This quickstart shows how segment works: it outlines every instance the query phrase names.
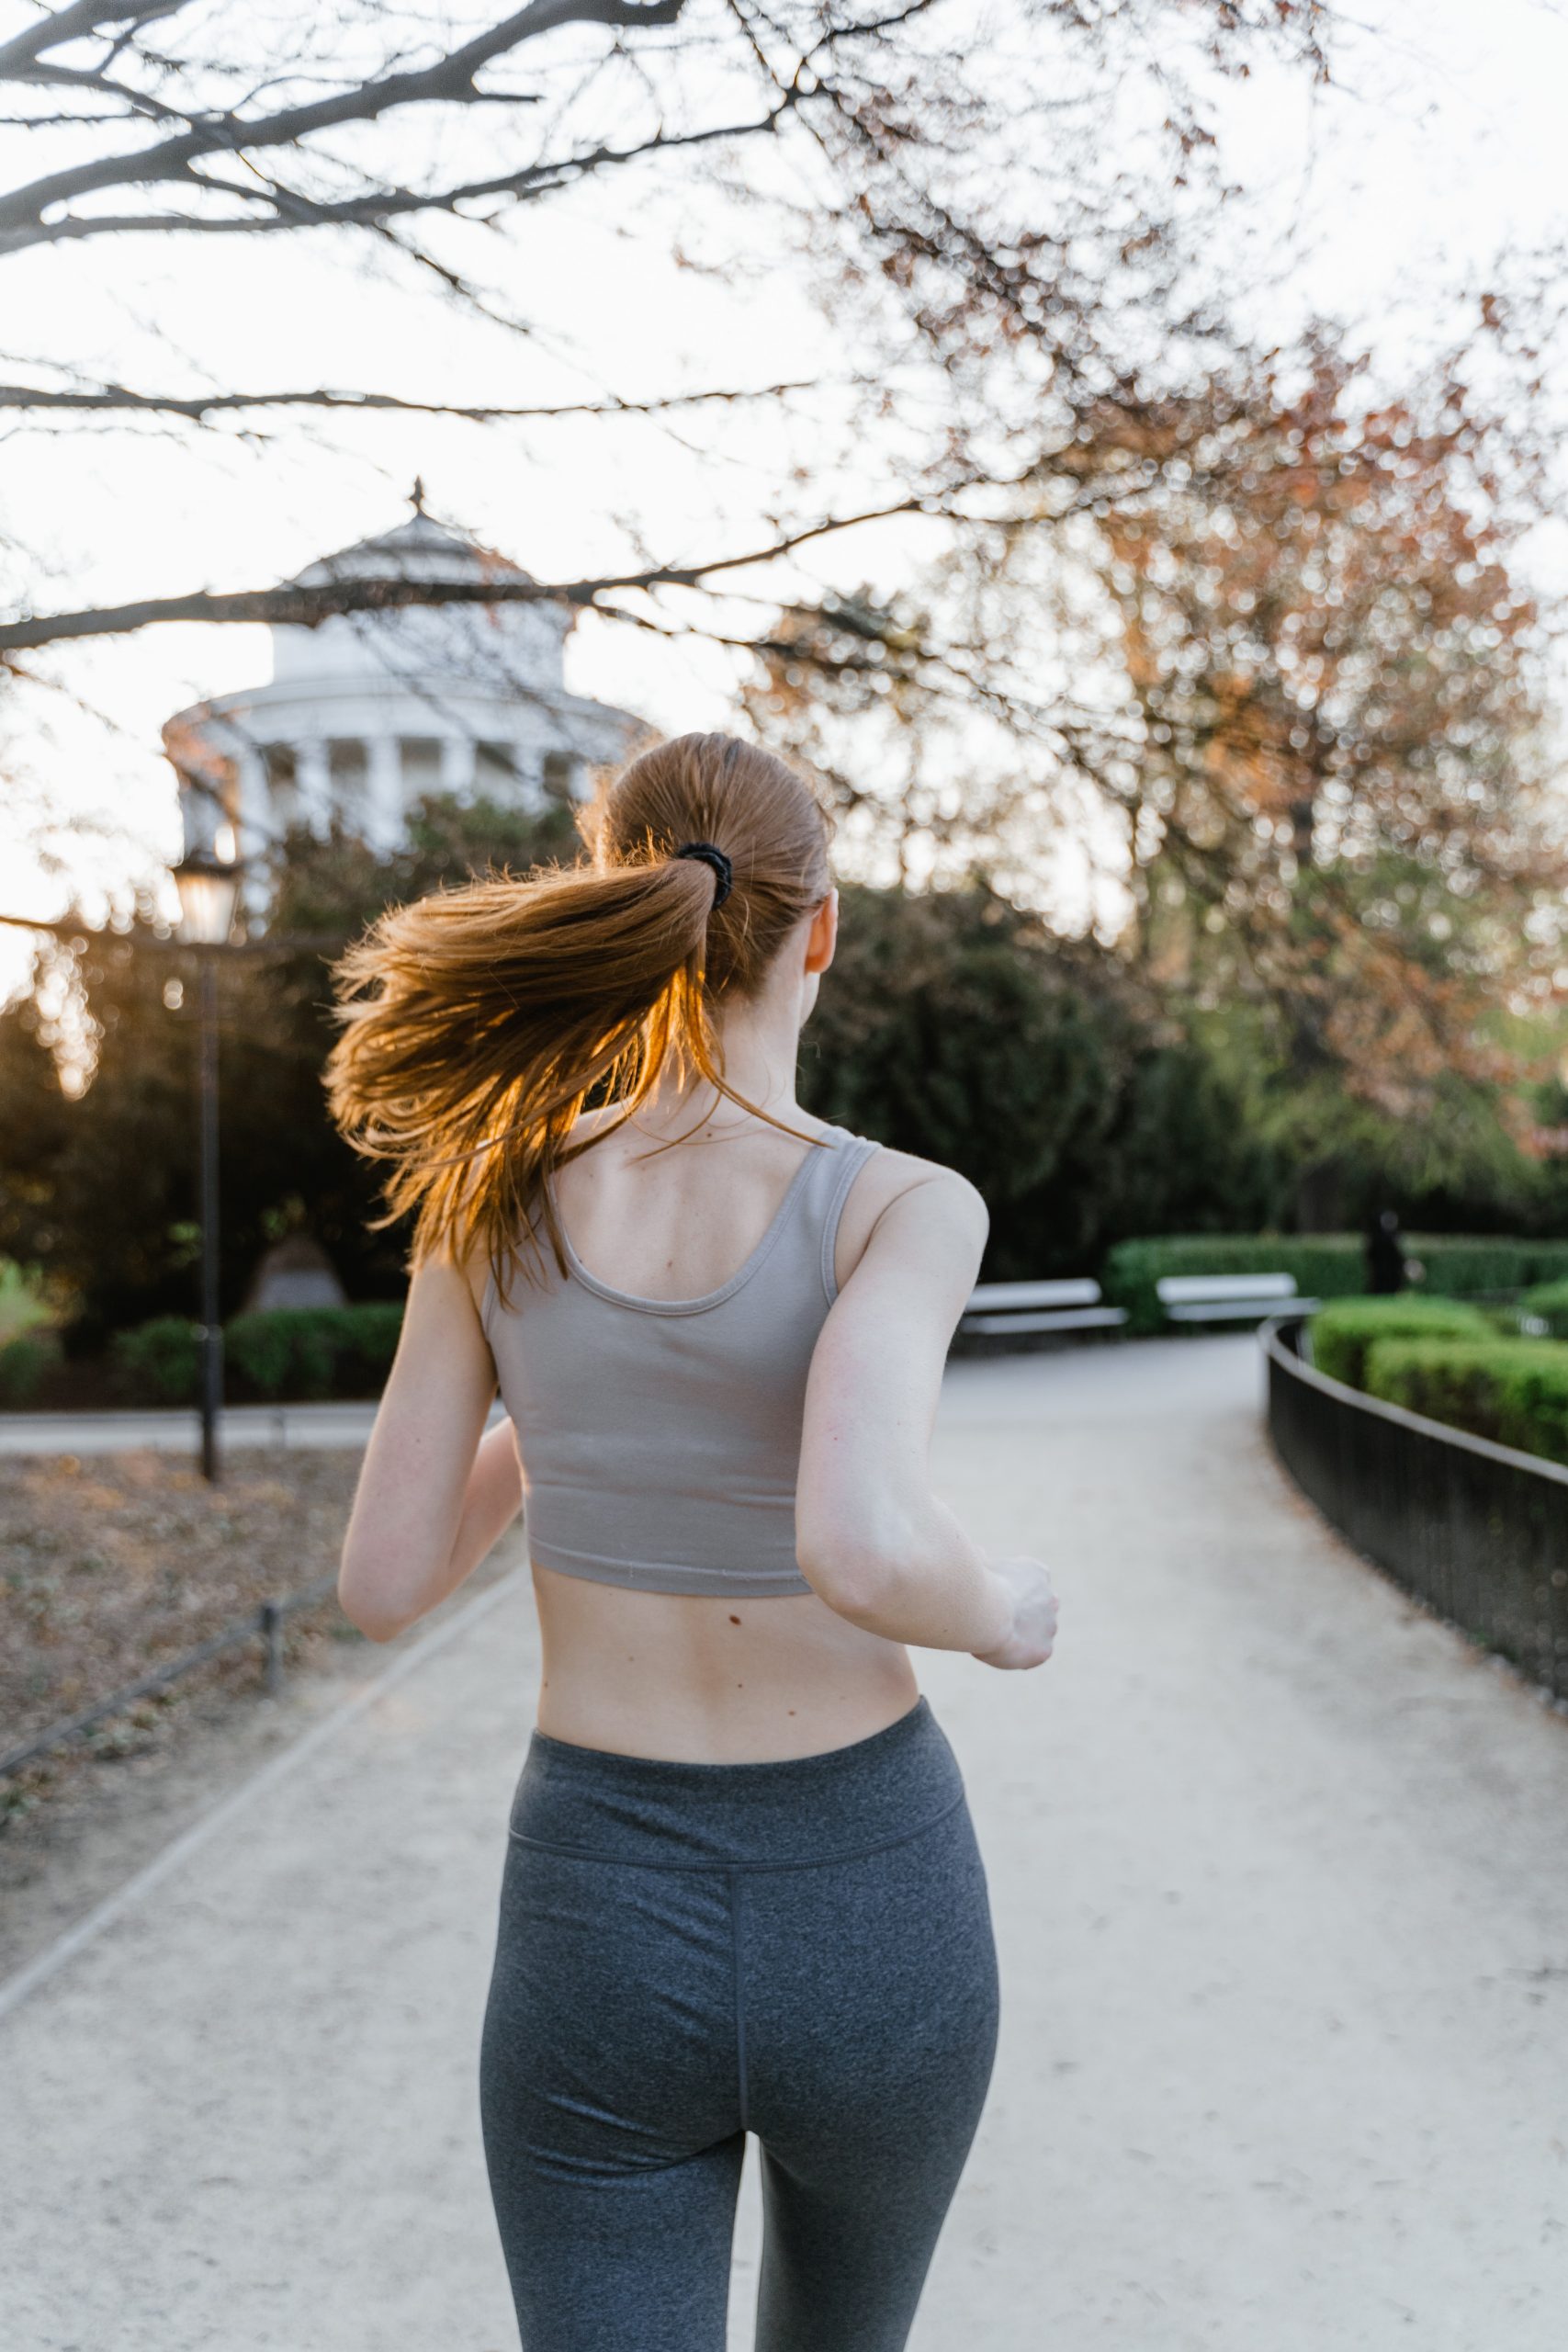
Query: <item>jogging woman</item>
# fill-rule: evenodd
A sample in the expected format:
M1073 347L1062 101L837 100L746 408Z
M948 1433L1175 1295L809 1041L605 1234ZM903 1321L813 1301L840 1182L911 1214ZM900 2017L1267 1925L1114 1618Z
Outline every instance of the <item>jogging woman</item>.
M721 735L693 735L636 759L592 811L590 864L439 894L384 916L344 966L344 1026L330 1071L334 1114L359 1147L389 1163L389 1209L414 1216L414 1268L401 1343L368 1451L343 1557L343 1605L372 1638L390 1638L450 1594L525 1507L544 1651L537 1719L513 1806L479 2076L487 2161L525 2352L723 2352L735 2203L746 2132L759 2140L765 2208L757 2352L894 2352L902 2346L981 2109L993 2058L998 1996L986 1888L954 1756L917 1687L906 1645L969 1652L992 1668L1036 1668L1051 1654L1056 1606L1038 1562L987 1559L931 1491L927 1457L944 1359L986 1238L982 1202L957 1174L824 1125L795 1102L797 1038L835 948L826 820L801 779L774 757ZM510 1419L483 1434L497 1384Z

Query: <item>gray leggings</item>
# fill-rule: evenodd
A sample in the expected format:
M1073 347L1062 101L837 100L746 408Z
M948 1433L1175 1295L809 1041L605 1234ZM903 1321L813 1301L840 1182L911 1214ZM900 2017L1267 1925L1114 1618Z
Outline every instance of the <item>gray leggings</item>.
M516 1796L479 2071L486 2158L525 2352L724 2352L734 2211L746 2132L760 2141L766 2217L756 2352L897 2352L905 2346L933 2248L978 2120L991 2069L997 2022L996 1973L986 1887L955 1758L924 1701L889 1728L851 1747L789 1762L710 1766L622 1757L534 1736Z

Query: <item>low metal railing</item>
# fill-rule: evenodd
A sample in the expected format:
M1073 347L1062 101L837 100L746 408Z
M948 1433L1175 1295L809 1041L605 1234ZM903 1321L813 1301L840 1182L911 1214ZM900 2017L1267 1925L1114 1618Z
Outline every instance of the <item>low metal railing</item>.
M226 1651L258 1639L263 1644L265 1684L271 1694L282 1688L285 1666L283 1634L288 1617L319 1603L336 1589L335 1570L306 1588L261 1602L256 1609L206 1640L117 1690L73 1717L56 1722L28 1741L0 1756L0 1780L10 1775L55 1748L73 1741L143 1699L155 1694Z
M1302 1357L1302 1322L1282 1317L1264 1327L1269 1431L1279 1457L1300 1487L1354 1547L1445 1619L1506 1658L1559 1699L1568 1698L1568 1468L1452 1428L1374 1398L1326 1376Z

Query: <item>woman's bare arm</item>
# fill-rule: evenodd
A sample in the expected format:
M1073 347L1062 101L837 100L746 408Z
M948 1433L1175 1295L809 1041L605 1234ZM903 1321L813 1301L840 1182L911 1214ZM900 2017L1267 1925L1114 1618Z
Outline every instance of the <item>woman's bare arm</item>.
M495 1373L468 1276L451 1262L432 1261L420 1267L412 1280L399 1348L367 1452L343 1553L338 1591L345 1615L374 1640L389 1640L457 1589L515 1517L521 1502L520 1473L510 1423L484 1436L484 1425L495 1390Z
M975 1189L951 1171L934 1170L902 1192L881 1212L860 1261L828 1316L813 1357L807 1388L796 1502L797 1552L802 1574L836 1612L887 1638L922 1646L975 1652L1002 1666L1039 1664L1049 1655L1054 1622L1044 1623L1049 1580L1035 1562L989 1563L931 1488L930 1447L948 1346L977 1272L987 1232L987 1212Z

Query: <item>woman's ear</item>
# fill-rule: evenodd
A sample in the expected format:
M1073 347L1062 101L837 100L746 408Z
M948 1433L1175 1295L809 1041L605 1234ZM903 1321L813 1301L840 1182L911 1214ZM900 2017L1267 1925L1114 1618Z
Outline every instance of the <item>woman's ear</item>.
M839 893L833 888L813 913L807 942L804 970L807 975L819 975L830 966L835 953L838 928Z

